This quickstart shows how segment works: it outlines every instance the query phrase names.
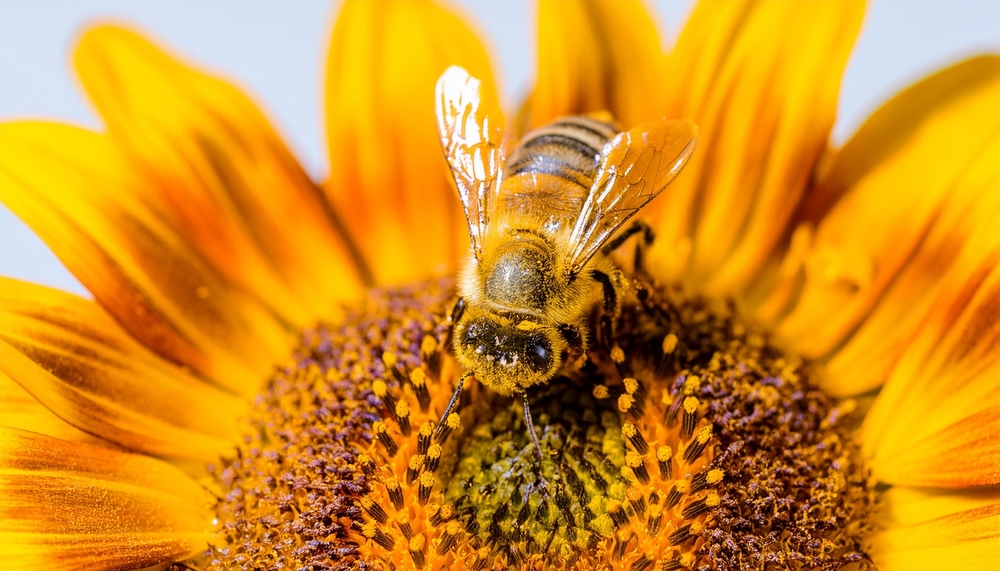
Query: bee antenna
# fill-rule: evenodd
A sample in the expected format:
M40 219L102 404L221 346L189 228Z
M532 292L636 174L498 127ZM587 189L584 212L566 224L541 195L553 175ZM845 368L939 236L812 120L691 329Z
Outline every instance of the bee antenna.
M474 375L474 373L470 371L465 373L460 377L455 390L445 410L441 416L435 429L435 436L440 437L444 432L447 420L450 415L454 410L456 408L463 389L465 380Z
M541 446L535 431L529 406L529 404L526 393L522 393L521 397L523 405L525 421L529 433L537 451L540 459L544 457Z

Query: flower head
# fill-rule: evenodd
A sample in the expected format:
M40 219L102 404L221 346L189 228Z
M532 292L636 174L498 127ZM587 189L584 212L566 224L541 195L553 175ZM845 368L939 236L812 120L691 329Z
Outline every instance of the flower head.
M1000 234L1000 57L975 57L928 77L889 101L839 150L828 147L841 74L864 13L861 2L701 2L669 55L662 55L654 24L638 2L539 2L538 84L520 109L507 114L515 136L566 115L607 111L627 127L664 116L694 120L700 147L679 179L642 213L656 238L615 258L621 305L587 307L593 343L567 357L560 374L528 395L543 456L538 458L520 406L472 380L460 391L451 335L456 271L468 254L468 232L435 131L433 84L448 65L460 64L481 80L487 97L495 90L485 51L460 18L432 3L347 1L340 10L328 57L326 94L330 179L312 182L254 104L229 83L184 64L129 29L104 25L83 35L74 58L83 84L106 124L106 133L39 121L0 125L0 198L38 233L95 297L93 301L10 279L0 286L0 382L3 386L0 551L13 568L136 569L162 563L197 569L318 568L552 568L689 569L978 568L995 563L1000 546L1000 412Z

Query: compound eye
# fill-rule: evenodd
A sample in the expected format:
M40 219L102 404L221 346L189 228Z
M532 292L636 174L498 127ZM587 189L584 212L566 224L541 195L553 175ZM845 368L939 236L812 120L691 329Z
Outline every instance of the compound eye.
M526 359L529 366L535 373L543 373L549 371L552 366L552 356L547 341L540 340L532 344L527 348L526 355Z

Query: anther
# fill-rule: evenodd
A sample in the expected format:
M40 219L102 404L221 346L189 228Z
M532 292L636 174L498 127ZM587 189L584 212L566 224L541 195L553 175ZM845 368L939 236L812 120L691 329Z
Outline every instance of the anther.
M461 524L455 520L446 525L441 537L440 541L437 546L436 553L439 555L443 555L451 549L456 543L458 536L461 532Z
M667 480L672 479L672 449L668 446L661 446L657 449L656 456L660 474L662 479Z
M416 480L420 474L421 467L423 466L424 461L424 457L420 455L413 455L408 462L408 467L405 474L405 480L407 485L411 485Z
M373 393L383 404L385 408L390 414L394 413L396 405L396 401L389 391L387 385L383 379L377 379L372 382L372 389Z
M436 527L442 523L442 522L450 520L454 514L454 508L449 504L445 504L432 514L428 521L431 525Z
M686 396L693 396L697 391L700 387L700 378L696 375L692 375L686 379L682 385L682 393Z
M379 523L384 525L387 521L388 515L381 506L370 498L366 496L361 498L360 502L365 511Z
M681 432L681 438L687 439L693 434L698 418L698 411L700 404L699 400L693 396L684 397L683 404L683 418Z
M670 354L674 352L677 346L678 342L678 338L676 334L670 333L664 337L662 345L662 349L664 354Z
M717 492L711 491L703 498L690 503L684 507L681 514L683 519L692 519L718 506L720 502L720 497Z
M418 499L421 505L425 504L429 500L435 480L433 474L429 472L424 472L420 475L418 489Z
M641 414L637 406L637 401L635 397L626 393L619 396L618 401L618 409L623 413L627 413L631 415L635 418L638 418Z
M403 494L402 489L396 477L394 476L389 476L384 483L389 497L392 502L394 507L398 511L403 509Z
M362 528L362 535L367 538L374 541L387 550L391 550L394 546L395 542L392 537L384 532L373 522L367 522Z
M413 536L413 530L408 515L405 511L401 511L395 516L396 525L407 539L411 539Z
M643 554L635 561L634 561L630 567L630 571L645 571L653 564L653 560L647 555Z
M660 571L679 571L684 567L681 562L681 557L678 551L674 550L670 550L667 555L662 561L660 567Z
M696 536L703 528L703 524L696 521L680 527L669 535L668 540L671 545L679 545Z
M490 560L491 552L489 548L484 546L480 548L476 551L475 558L471 566L473 571L479 571L485 568L488 564Z
M444 443L447 439L451 432L459 428L460 426L460 416L458 412L454 412L449 414L445 422L438 424L435 431L434 440L439 443Z
M385 422L377 421L372 424L372 429L378 440L385 448L390 457L392 457L398 452L398 446L388 433L388 427Z
M655 536L659 531L662 519L662 507L658 505L652 505L649 510L649 514L647 520L647 526L646 531L649 536Z
M620 346L616 344L610 351L610 357L615 363L620 364L624 362L625 358L624 352Z
M421 426L418 432L417 443L417 454L427 454L428 450L430 446L435 425L434 421L426 421Z
M640 483L644 484L648 484L650 480L650 476L648 472L641 456L634 452L631 451L626 454L625 459L626 464L632 471Z
M670 509L677 505L681 499L689 490L689 483L685 480L677 480L668 493L664 504L666 509Z
M395 407L395 418L403 435L408 437L411 433L410 414L410 409L407 402L400 400Z
M626 496L636 513L640 515L644 515L646 508L646 502L643 494L636 486L629 486L626 491Z
M425 371L418 367L411 371L409 377L421 411L427 413L430 403L430 398L427 386L427 380ZM434 339L429 336L424 339Z
M611 518L616 529L621 527L628 523L629 518L621 502L614 500L609 500L606 507L608 515Z
M625 531L623 530L618 532L613 549L613 560L621 560L624 556L628 545L634 535L625 536Z
M724 476L724 471L720 469L705 470L703 469L694 475L691 480L691 493L695 493L721 482Z
M632 445L639 454L645 454L649 449L648 444L639 430L632 422L625 422L622 427L622 434Z
M438 343L436 339L433 335L425 335L421 342L420 351L421 359L428 365L428 370L433 378L439 378L440 374L440 353L438 350Z
M424 466L427 471L431 473L435 472L439 465L443 450L441 444L433 444L428 450L426 457L424 459Z
M710 440L712 436L712 426L706 426L700 430L694 440L689 444L684 453L684 461L689 464L695 461L702 453Z
M377 470L377 467L372 457L365 453L362 453L357 456L357 461L365 475L371 477L375 475Z
M416 568L423 568L426 562L424 553L423 551L426 541L422 534L418 534L410 539L408 546L410 555Z
M607 386L603 385L596 385L593 389L592 394L596 399L601 400L608 398L609 394L609 390Z

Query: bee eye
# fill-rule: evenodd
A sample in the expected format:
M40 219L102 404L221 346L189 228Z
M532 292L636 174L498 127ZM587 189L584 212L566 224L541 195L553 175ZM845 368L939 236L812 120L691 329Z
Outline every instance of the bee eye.
M547 341L533 344L527 348L525 356L530 368L537 373L543 373L548 371L552 366L552 358L550 349L547 346Z

